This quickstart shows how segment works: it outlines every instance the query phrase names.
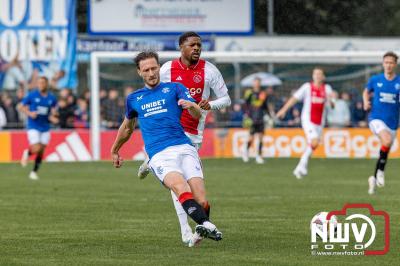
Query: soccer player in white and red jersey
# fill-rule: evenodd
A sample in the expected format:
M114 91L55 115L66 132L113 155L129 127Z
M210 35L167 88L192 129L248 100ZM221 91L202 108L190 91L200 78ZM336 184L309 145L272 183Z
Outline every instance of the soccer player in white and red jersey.
M184 85L198 104L202 110L202 115L200 119L193 118L185 109L181 117L181 123L184 129L185 133L190 139L196 149L200 149L202 142L206 116L209 110L218 110L228 106L232 103L231 102L225 82L219 70L211 63L200 58L202 46L201 38L196 32L185 32L179 38L179 44L181 57L163 64L160 70L161 82L178 82ZM174 204L181 227L182 241L188 243L192 237L192 230L188 222L187 215L180 203L175 194L171 192ZM149 173L146 159L139 169L138 174L139 178L143 178ZM210 211L210 207L208 203L203 206L209 216ZM216 100L210 100L211 89L216 96Z
M166 62L161 68L160 73L162 82L178 82L187 87L191 95L203 110L202 116L198 121L188 114L188 112L183 112L181 119L182 124L186 133L190 138L195 146L199 149L202 142L206 116L208 110L218 110L228 106L232 103L229 96L228 91L223 78L219 70L211 63L200 58L202 44L200 36L194 32L185 32L179 38L179 43L181 54L181 58ZM211 90L215 93L216 99L209 102Z
M331 86L325 83L325 78L324 71L320 68L313 68L312 82L308 82L302 85L279 111L276 116L281 119L285 116L287 111L298 101L303 101L303 105L301 117L302 127L305 133L307 139L308 145L293 173L299 180L308 173L308 162L314 150L318 147L321 136L324 123L325 103L330 102L333 108L334 106L333 98L331 98L332 90Z

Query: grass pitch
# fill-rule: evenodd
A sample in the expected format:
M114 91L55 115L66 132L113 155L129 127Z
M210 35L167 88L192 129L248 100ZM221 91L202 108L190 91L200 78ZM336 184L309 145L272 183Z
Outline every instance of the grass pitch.
M204 160L208 197L211 203L211 218L224 234L224 240L219 242L204 240L199 247L189 249L181 243L178 223L169 194L152 175L141 181L135 176L139 163L127 162L122 169L114 169L110 162L94 163L45 163L39 173L41 179L35 182L27 178L31 165L24 170L16 164L0 164L0 265L354 265L398 265L400 258L399 229L400 207L400 160L389 160L386 173L386 187L373 196L367 195L367 178L374 169L375 160L329 160L313 159L310 163L309 175L303 180L296 180L291 173L297 161L293 159L268 159L265 165L245 164L238 160ZM310 237L309 222L313 215L319 211L340 209L346 202L374 204L375 209L388 211L391 219L391 244L389 254L382 256L311 256L310 251Z

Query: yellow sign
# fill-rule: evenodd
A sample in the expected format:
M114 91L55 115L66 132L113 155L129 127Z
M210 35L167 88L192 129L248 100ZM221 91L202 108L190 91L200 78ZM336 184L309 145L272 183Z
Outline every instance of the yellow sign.
M0 132L0 162L10 162L11 160L11 137L10 133L6 132Z

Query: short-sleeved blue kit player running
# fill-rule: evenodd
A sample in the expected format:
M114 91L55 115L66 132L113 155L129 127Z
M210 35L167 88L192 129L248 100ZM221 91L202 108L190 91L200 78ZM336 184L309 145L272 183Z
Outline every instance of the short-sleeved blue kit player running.
M400 106L400 76L396 76L393 80L387 80L383 74L379 74L371 77L368 82L366 88L369 92L373 92L374 94L372 105L372 109L369 117L369 121L376 119L382 120L389 128L393 130L397 130L399 124Z
M185 134L180 122L182 107L177 104L180 99L196 102L190 95L189 91L182 85L178 83L161 83L152 89L145 87L130 94L126 99L126 118L130 119L137 117L139 121L145 145L146 152L148 153L150 159L157 153L168 147L176 145L188 144L192 145L191 141Z
M47 96L43 96L38 90L34 90L25 97L22 102L23 105L29 105L29 111L37 112L37 118L33 119L30 117L28 117L27 129L33 129L37 130L41 132L46 132L50 130L50 125L49 116L52 108L56 106L57 100L55 96L51 92L47 92Z

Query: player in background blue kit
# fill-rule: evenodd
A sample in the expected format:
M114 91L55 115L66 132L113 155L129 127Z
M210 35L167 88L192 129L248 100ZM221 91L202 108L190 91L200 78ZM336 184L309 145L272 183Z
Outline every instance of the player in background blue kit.
M160 83L160 67L157 52L140 52L135 58L138 74L144 79L145 87L134 92L127 97L125 118L120 127L111 151L114 166L118 168L122 166L122 159L119 154L120 148L129 140L137 121L140 123L140 128L144 140L145 148L150 160L149 165L155 175L161 183L175 193L185 211L197 224L192 238L189 242L189 247L193 246L201 241L204 236L216 240L222 240L222 234L210 220L206 212L202 206L207 202L201 163L196 149L184 132L180 120L183 109L187 109L191 116L197 119L201 116L201 110L190 95L189 91L181 84L172 82Z
M369 188L368 193L371 194L375 193L376 186L383 187L385 183L384 171L390 149L392 144L396 137L396 132L399 124L400 104L400 77L395 73L398 57L394 52L387 52L383 57L383 65L384 73L377 75L371 77L363 93L364 108L366 111L371 110L368 120L369 120L369 127L374 134L379 137L382 146L381 146L379 158L377 162L374 175L368 178ZM370 99L373 96L372 104Z
M42 158L46 147L50 140L50 121L57 123L56 111L55 109L57 102L56 98L48 89L49 83L47 77L40 77L38 81L38 89L31 91L23 100L21 110L28 116L27 127L27 132L29 144L29 148L24 151L21 160L21 166L26 167L28 160L31 155L36 155L33 170L29 173L29 178L33 180L39 179L37 172L42 161Z

